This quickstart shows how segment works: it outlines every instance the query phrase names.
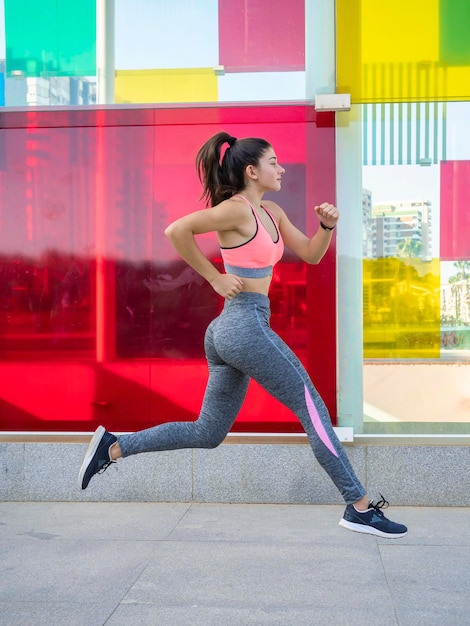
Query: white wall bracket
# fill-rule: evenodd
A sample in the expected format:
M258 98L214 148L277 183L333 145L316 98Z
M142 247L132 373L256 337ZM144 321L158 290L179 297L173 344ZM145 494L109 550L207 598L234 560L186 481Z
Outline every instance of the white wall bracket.
M349 111L351 108L351 98L350 94L319 94L315 96L315 109L318 111Z

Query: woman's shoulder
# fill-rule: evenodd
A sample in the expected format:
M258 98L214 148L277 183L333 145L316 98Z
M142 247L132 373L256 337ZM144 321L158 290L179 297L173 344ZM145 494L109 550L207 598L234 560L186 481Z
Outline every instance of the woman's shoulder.
M250 207L243 199L236 196L227 199L214 206L213 209L218 212L228 212L232 214L242 216L251 215Z
M227 198L227 200L223 200L214 206L213 208L222 211L233 211L239 213L246 213L250 211L250 207L243 199L236 196L232 196L231 198Z
M276 203L272 201L268 200L263 200L262 202L262 206L266 208L275 218L278 223L282 217L284 213L283 209Z
M230 226L235 229L248 222L252 219L252 213L250 208L243 200L233 197L223 201L209 209L208 210L218 221L223 222L226 226Z

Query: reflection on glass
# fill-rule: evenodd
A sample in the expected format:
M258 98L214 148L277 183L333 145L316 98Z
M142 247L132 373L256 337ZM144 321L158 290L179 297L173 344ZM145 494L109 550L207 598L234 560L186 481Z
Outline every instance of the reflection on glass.
M1 358L12 357L16 353L31 354L49 351L57 352L64 350L92 351L94 342L92 326L92 299L90 289L90 272L91 268L89 260L48 250L40 258L27 258L19 256L2 256L0 267L0 324L2 339Z

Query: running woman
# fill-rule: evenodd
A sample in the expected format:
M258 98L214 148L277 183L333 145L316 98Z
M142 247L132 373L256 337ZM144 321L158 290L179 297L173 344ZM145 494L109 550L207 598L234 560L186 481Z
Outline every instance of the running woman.
M208 208L191 213L169 225L164 232L179 254L224 300L223 312L207 327L204 342L209 371L209 377L199 417L194 422L170 422L129 434L114 435L101 426L96 431L89 445L79 473L79 489L86 489L93 475L104 471L119 458L142 453L187 448L215 448L223 442L241 408L251 378L255 380L296 415L306 432L314 454L341 494L347 505L339 524L349 530L392 538L403 537L407 532L406 526L388 520L382 511L388 504L383 498L375 503L369 499L333 429L327 408L298 358L270 326L269 290L274 265L281 259L285 245L307 264L318 264L326 253L339 218L338 209L327 201L314 208L319 224L311 239L294 226L282 208L272 201L262 201L266 192L279 191L284 171L270 142L259 138L237 139L224 131L207 140L196 156L196 165ZM194 236L215 231L219 243L225 271L221 273L200 250Z

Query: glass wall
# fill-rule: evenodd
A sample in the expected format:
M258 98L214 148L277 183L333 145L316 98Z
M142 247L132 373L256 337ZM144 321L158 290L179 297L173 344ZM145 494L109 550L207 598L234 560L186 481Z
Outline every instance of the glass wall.
M3 381L0 403L0 430L92 430L102 420L117 430L133 430L171 419L193 419L197 416L207 376L202 343L205 328L222 305L207 284L181 262L162 234L168 221L199 207L200 188L194 165L196 150L211 134L223 129L237 136L260 135L270 139L287 171L285 188L276 198L303 230L314 228L308 206L334 196L334 117L330 112L317 116L311 105L256 107L256 102L305 100L305 8L303 0L295 0L287 6L279 0L176 2L165 0L91 0L81 3L0 0L0 67L3 104L0 156L0 222L2 229L0 356ZM336 419L335 292L334 244L320 274L286 254L273 280L273 326L288 340L314 377ZM254 384L234 430L282 432L300 431L296 418ZM112 77L115 108L47 111L38 107L58 105L93 105L98 101L103 74ZM202 237L200 243L215 264L221 263L214 238ZM209 102L243 102L242 106L208 108ZM317 333L320 316L318 298L328 320ZM13 112L8 107L31 107L28 113Z
M181 261L163 233L167 223L202 206L194 161L199 146L222 127L235 136L268 136L286 170L284 189L275 196L301 230L312 230L313 214L305 208L319 203L323 197L334 197L334 116L330 113L316 114L313 107L304 105L280 106L259 105L241 107L210 107L6 112L1 115L2 153L0 172L0 227L2 234L0 257L0 430L91 431L104 420L111 430L133 430L169 420L189 420L197 418L207 377L203 346L204 330L223 305L210 286ZM294 349L314 377L335 418L335 258L334 244L319 273L286 252L272 280L272 324ZM296 432L301 429L295 417L254 383L234 430L262 432ZM200 237L201 247L218 267L223 267L215 236Z
M338 292L334 245L320 267L303 267L287 254L273 283L273 323L305 362L334 419L360 433L468 433L470 429L470 259L469 236L470 4L464 0L389 0L379 3L372 0L202 0L88 0L73 6L66 2L22 0L0 0L0 223L2 234L0 357L6 385L0 401L0 429L90 430L106 413L117 428L132 429L153 423L161 409L161 420L195 418L206 380L199 336L220 305L199 278L181 264L161 234L167 221L200 205L193 158L200 144L212 133L225 128L237 136L256 134L270 139L287 171L285 188L277 199L303 229L313 229L309 208L318 200L337 200L342 215L338 234ZM270 431L299 430L294 418L255 387L235 429ZM334 92L352 94L351 112L315 113L314 95ZM112 76L111 98L98 99L103 75ZM213 240L204 237L201 244L215 262L220 262ZM336 9L336 43L328 34ZM105 11L105 23L95 18L97 6ZM188 380L189 394L180 394L181 380ZM113 107L93 107L97 100ZM10 107L29 108L28 115Z
M339 90L350 92L359 113L361 130L355 156L362 161L362 210L355 215L362 220L362 300L364 433L470 433L470 215L468 208L470 175L468 139L470 132L470 4L458 1L383 2L379 5L369 0L339 1L337 5L338 27L337 38ZM351 19L356 27L347 44L341 34L346 27L350 33ZM385 41L382 35L385 26L388 34Z

